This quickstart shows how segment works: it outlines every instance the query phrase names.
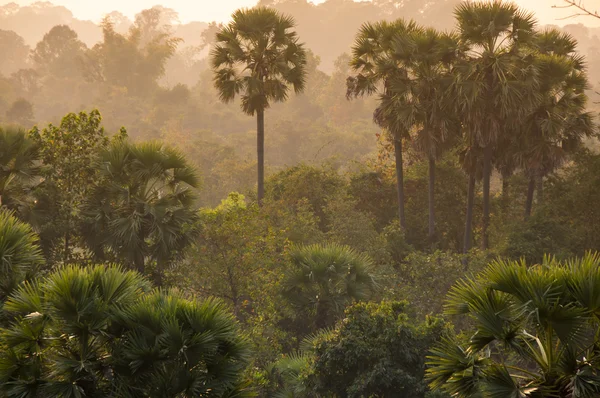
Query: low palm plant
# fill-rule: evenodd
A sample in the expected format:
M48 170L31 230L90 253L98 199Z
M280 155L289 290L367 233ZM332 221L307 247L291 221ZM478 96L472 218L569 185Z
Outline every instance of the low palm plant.
M456 398L480 397L501 398L537 398L546 397L569 398L596 397L600 392L600 356L598 334L600 317L600 254L588 254L583 258L561 263L548 257L539 265L529 267L523 262L497 261L478 277L460 282L449 293L446 310L449 315L465 315L471 318L475 329L467 341L462 342L455 338L447 338L432 351L429 360L428 376L432 387L444 389Z
M359 300L368 300L376 290L377 285L373 270L373 264L369 257L364 254L358 253L349 247L335 244L319 244L295 248L291 253L291 268L288 272L284 283L283 294L292 306L311 318L315 328L331 327L343 313L347 305Z
M137 272L102 266L80 268L68 266L35 283L23 285L7 302L5 308L15 317L11 327L0 330L0 344L2 351L0 362L0 397L44 397L210 397L245 396L239 379L248 359L247 344L239 335L236 323L217 301L199 302L185 299L175 292L157 291Z

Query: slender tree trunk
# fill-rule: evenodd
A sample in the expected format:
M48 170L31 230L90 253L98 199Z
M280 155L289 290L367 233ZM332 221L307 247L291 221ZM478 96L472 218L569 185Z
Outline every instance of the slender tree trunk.
M65 264L68 264L69 262L69 251L70 239L70 235L68 231L66 233L65 231L64 242L64 258L63 260Z
M537 200L537 204L538 208L542 205L544 200L543 189L543 177L541 174L537 174L539 175L536 175L536 180Z
M435 244L435 171L436 164L435 159L432 155L429 155L429 188L428 186L429 194L429 233L429 241L433 248Z
M466 219L465 226L465 231L463 247L463 254L467 255L472 247L472 230L473 210L474 206L475 186L475 176L473 172L469 176L467 199Z
M264 196L264 110L260 109L257 112L257 157L258 161L257 165L258 183L258 203L261 207Z
M394 137L395 160L396 172L397 183L398 205L398 210L400 225L402 230L406 232L406 224L404 204L404 196L403 173L403 147L401 138Z
M482 236L481 249L486 251L489 247L489 235L488 231L490 220L490 183L492 168L492 147L488 144L484 149L483 179L483 209Z
M529 180L526 200L525 207L524 217L525 221L527 221L531 215L535 188L535 177L531 176Z
M69 264L70 255L69 257L70 243L70 218L69 214L71 210L71 208L69 207L66 219L66 228L64 238L64 255L63 260L65 264Z
M502 176L502 205L504 211L508 208L510 191L510 174L503 171Z

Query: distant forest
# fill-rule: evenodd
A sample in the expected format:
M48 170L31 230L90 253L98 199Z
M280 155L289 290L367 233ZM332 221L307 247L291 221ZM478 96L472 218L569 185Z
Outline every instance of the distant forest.
M130 136L137 140L163 140L179 147L194 161L203 178L202 204L216 205L231 191L244 191L255 184L254 135L255 120L238 112L238 103L224 105L218 100L207 58L219 24L210 21L181 24L176 11L160 6L141 11L133 21L116 11L107 15L100 25L76 19L68 9L44 1L21 7L12 2L0 8L0 123L15 123L28 128L35 124L58 123L65 114L73 111L99 109L108 132L126 126ZM378 142L372 138L379 130L372 122L373 98L349 101L345 98L350 48L360 25L366 21L402 18L433 25L440 30L453 28L453 11L458 0L411 1L377 0L370 2L355 2L351 0L329 0L317 5L304 0L263 0L258 4L271 6L295 18L299 36L309 51L308 80L305 92L285 103L274 105L267 120L266 162L268 173L299 163L326 163L345 170L376 156ZM595 85L600 84L600 47L599 30L574 23L563 28L579 41L578 50L587 57L589 81ZM589 94L593 103L596 94L593 87Z

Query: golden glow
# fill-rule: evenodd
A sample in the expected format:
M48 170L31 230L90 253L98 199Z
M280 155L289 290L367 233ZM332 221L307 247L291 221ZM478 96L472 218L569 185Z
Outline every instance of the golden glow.
M174 9L179 12L181 22L200 21L209 22L214 20L219 21L227 21L234 10L241 7L251 7L256 4L258 0L129 0L50 0L53 4L66 6L78 18L97 22L107 13L117 10L131 18L138 12L143 9L149 8L157 4L161 4L166 7ZM541 23L561 25L580 22L590 26L600 26L600 19L580 17L575 19L559 20L559 18L568 16L574 12L567 9L553 9L552 5L564 5L563 0L516 0L515 2L522 7L534 12ZM3 0L2 3L15 2L20 5L27 5L39 0ZM324 0L314 0L313 2L318 3ZM589 3L593 5L594 1Z

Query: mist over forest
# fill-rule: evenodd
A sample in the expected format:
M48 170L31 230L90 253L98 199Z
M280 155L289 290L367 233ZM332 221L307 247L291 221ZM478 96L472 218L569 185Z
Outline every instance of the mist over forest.
M599 19L597 12L578 1L564 0L565 26L538 24L535 15L507 1L417 0L326 0L316 5L308 0L260 0L255 7L235 11L229 22L201 21L181 23L179 14L165 4L142 10L131 19L116 10L97 23L77 19L69 9L46 2L0 5L0 398L35 397L496 398L584 398L600 396L600 211L600 150L598 123L600 105L600 30L568 17L574 13Z

